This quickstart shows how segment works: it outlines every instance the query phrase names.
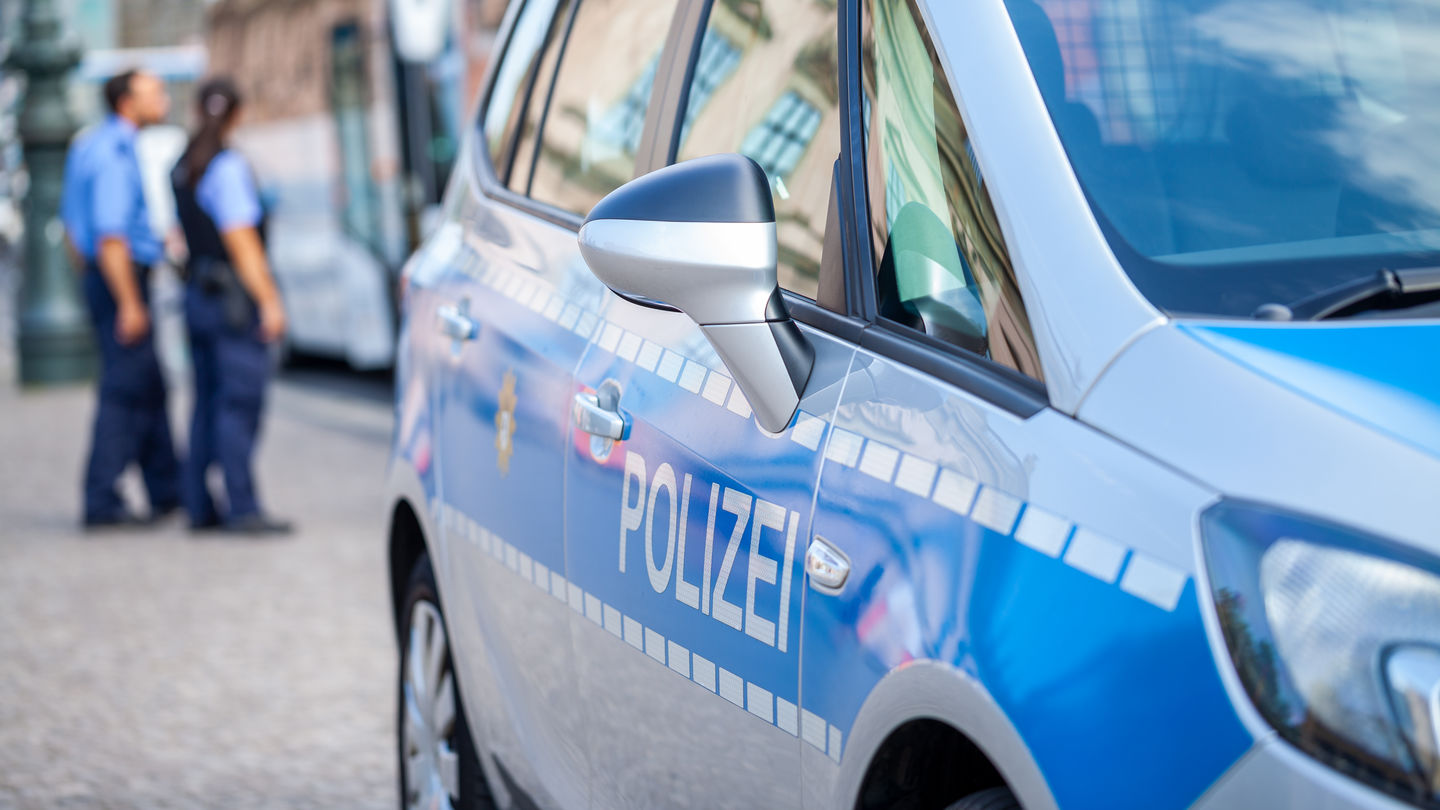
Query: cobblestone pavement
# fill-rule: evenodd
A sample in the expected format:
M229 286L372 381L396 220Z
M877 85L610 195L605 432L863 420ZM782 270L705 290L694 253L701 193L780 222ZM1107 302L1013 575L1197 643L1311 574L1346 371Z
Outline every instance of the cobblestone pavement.
M377 808L394 806L394 643L387 612L382 533L382 481L391 416L382 394L365 398L317 384L314 374L285 378L274 387L258 464L261 490L272 512L295 519L301 531L284 540L193 539L179 519L142 532L83 535L77 528L80 477L94 392L86 386L20 392L14 386L13 360L0 345L0 808Z

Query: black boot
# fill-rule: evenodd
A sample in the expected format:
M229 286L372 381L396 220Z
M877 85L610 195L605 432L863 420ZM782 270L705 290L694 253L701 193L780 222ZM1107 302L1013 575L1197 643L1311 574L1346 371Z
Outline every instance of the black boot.
M290 522L276 519L262 513L255 513L227 521L220 527L221 531L231 534L257 536L274 536L291 534L293 528Z

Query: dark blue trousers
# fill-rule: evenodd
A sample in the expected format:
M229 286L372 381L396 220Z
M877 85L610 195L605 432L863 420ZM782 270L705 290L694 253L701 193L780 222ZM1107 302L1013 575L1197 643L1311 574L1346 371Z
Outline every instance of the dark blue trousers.
M153 343L153 332L134 344L122 345L115 336L116 304L98 268L92 264L84 271L84 290L99 348L101 365L97 407L92 434L91 449L84 479L84 514L87 520L103 520L121 515L126 507L115 486L119 477L131 463L139 463L152 511L166 511L180 505L180 474L167 417L165 384ZM142 278L141 289L148 303L148 289Z
M185 504L193 525L208 525L239 519L260 512L252 470L252 459L258 435L266 386L271 368L269 352L258 336L258 317L240 329L226 322L220 297L204 291L194 282L187 285L185 308L194 371L195 403L189 439L189 453L185 469ZM226 507L222 516L208 487L207 474L212 465L218 465L223 475Z

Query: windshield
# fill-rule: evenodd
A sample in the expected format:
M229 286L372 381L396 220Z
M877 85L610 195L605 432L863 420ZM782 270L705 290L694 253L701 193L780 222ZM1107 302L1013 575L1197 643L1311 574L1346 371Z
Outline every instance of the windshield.
M1005 0L1012 20L1059 135L1113 251L1141 291L1158 306L1174 313L1250 317L1262 303L1287 303L1377 270L1440 264L1440 0Z

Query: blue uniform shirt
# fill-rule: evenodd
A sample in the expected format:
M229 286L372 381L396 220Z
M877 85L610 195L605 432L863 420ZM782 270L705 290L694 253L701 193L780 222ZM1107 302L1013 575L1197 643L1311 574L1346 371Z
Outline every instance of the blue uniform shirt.
M134 263L148 267L163 256L162 242L151 229L135 147L136 127L126 119L112 115L101 125L75 142L67 159L61 208L61 219L75 247L88 260L95 260L100 242L109 236L127 239Z
M210 218L221 233L237 228L258 226L262 216L262 209L252 174L243 158L236 152L226 149L218 153L211 161L196 188L197 203Z

